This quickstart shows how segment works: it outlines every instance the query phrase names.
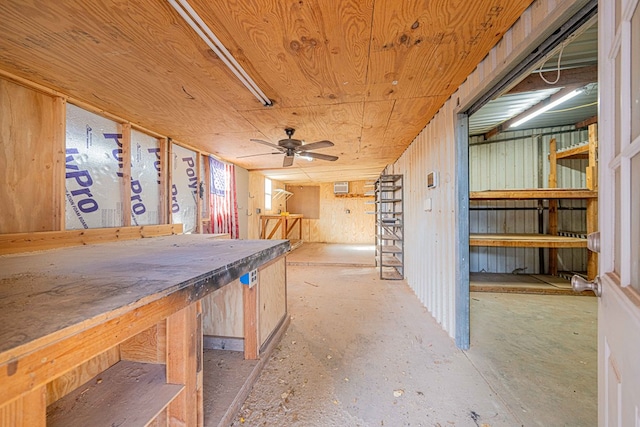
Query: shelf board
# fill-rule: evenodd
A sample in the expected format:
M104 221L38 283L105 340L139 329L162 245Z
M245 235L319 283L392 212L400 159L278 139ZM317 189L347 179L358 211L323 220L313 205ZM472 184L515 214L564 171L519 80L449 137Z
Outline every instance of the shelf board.
M395 245L381 245L380 247L383 254L390 254L401 253L404 251L399 246Z
M597 191L582 189L569 189L546 188L542 189L525 189L503 190L493 190L470 192L469 196L471 200L516 200L539 199L586 199L599 197Z
M383 256L382 263L380 264L384 267L402 267L403 265L401 261L394 257L388 256Z
M383 226L394 227L401 227L402 225L402 223L398 217L398 221L383 221L379 219L378 218L378 223Z
M378 182L395 182L401 179L402 177L402 175L398 174L394 174L392 175L381 175L378 180Z
M536 247L559 248L587 248L587 240L579 238L541 234L470 234L470 246L493 247Z
M556 157L558 160L563 159L588 159L589 147L588 142L581 145L576 146L567 148L568 149L558 150L556 153Z
M381 235L377 234L376 237L382 240L395 241L403 241L403 238L399 236L395 235Z
M61 399L51 404L47 409L47 426L69 426L74 425L95 426L144 426L150 422L183 390L184 385L166 384L166 365L120 361Z
M339 193L337 194L333 193L336 198L369 198L374 197L374 194L358 193L351 193L343 194Z

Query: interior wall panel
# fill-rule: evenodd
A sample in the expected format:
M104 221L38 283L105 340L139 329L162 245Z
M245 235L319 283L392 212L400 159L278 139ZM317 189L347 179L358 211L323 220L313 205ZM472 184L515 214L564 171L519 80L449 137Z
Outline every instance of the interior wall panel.
M374 210L374 206L365 202L373 201L373 197L368 197L364 194L373 188L365 188L365 181L349 181L349 193L345 195L335 195L333 183L318 183L313 186L319 186L319 218L303 218L303 235L302 239L306 242L335 243L373 245L375 237L375 215L367 213ZM295 194L305 187L300 185L287 186L287 190ZM291 213L297 213L292 210L287 206Z
M504 75L514 63L523 59L561 24L585 4L585 0L536 0L522 15L512 28L484 59L414 140L394 165L394 171L405 176L405 196L406 230L412 230L405 237L405 274L407 282L427 309L453 338L455 331L456 315L455 311L456 289L455 276L460 260L456 258L455 219L457 214L455 186L452 181L456 175L455 148L455 114L469 106ZM428 170L440 171L440 186L427 191L425 181ZM432 201L432 211L426 212L424 208L427 197Z
M265 176L258 172L249 172L248 207L248 239L258 239L260 236L260 215L265 214L271 214L277 212L278 207L276 202L270 211L265 211ZM284 190L285 186L282 182L276 180L272 180L272 195L276 189L280 189ZM270 221L269 229L267 231L268 234L274 225L274 221ZM239 199L239 206L242 202Z
M0 160L0 174L3 184L0 188L0 202L3 207L0 211L0 233L9 233L51 231L60 230L60 207L64 196L57 184L63 171L64 153L64 140L57 139L59 125L64 122L64 110L56 108L56 98L0 78Z

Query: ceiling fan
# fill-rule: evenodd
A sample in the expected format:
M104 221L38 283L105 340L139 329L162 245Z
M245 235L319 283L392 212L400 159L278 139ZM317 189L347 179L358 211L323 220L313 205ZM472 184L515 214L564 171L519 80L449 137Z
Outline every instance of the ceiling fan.
M251 141L255 142L277 149L279 153L264 153L267 154L277 154L284 153L283 167L292 166L295 155L316 159L330 161L335 161L339 157L335 156L311 152L311 150L334 146L333 142L327 140L323 140L307 144L303 144L301 140L291 138L296 130L292 128L285 128L285 132L289 138L278 140L278 146L269 142L257 139L251 139Z

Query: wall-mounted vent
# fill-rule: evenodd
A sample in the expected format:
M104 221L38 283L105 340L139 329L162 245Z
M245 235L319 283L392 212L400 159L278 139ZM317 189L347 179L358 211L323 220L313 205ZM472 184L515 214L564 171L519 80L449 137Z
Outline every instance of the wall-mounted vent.
M349 183L345 181L343 182L334 182L334 194L348 194L349 190Z

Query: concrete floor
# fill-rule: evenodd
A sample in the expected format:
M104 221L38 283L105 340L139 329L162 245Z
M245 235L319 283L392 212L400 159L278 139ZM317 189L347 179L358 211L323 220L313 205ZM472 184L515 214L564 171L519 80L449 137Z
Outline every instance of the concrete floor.
M236 426L536 426L596 426L596 298L583 297L472 293L472 348L461 352L420 303L404 281L380 281L372 262L373 248L304 244L288 257L288 297L291 322L288 331L267 362L260 376L231 425ZM210 356L205 368L205 398L215 402L217 398L208 392L217 381L217 372L229 372L232 361L223 354ZM217 425L209 405L204 417L207 425ZM231 392L240 382L236 377L231 385L216 388Z

